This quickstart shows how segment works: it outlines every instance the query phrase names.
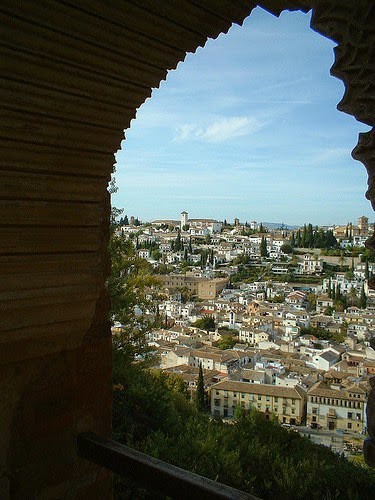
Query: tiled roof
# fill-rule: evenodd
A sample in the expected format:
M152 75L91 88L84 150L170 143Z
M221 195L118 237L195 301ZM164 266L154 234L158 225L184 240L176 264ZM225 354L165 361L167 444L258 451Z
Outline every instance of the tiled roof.
M220 382L212 387L213 389L251 394L267 395L279 397L288 398L302 399L304 395L303 389L297 386L295 387L284 387L272 385L260 384L254 384L245 382L241 382L228 380L223 380L225 381Z
M367 393L364 390L358 387L354 387L337 389L333 389L328 386L324 381L318 381L308 392L308 396L328 397L335 399L342 399L357 400L357 398L349 397L349 393L358 393L364 395Z

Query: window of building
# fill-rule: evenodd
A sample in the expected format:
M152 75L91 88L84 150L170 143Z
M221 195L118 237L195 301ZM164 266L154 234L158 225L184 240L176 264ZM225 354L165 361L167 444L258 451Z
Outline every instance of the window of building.
M214 399L214 405L216 406L220 406L220 404L221 400L219 399Z
M350 422L348 422L347 427L349 429L353 428L352 427L352 423Z
M262 396L258 395L258 399L257 397L258 401L260 401L262 400Z

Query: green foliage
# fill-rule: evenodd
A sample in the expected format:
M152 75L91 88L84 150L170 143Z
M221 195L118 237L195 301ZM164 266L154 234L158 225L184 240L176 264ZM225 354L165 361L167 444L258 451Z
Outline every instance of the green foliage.
M250 260L250 256L245 254L241 254L243 255L239 255L233 260L233 264L235 265L244 264L249 264Z
M291 244L287 243L286 243L282 245L280 249L283 253L290 254L294 253L293 252L293 248Z
M267 268L263 267L249 267L239 266L239 267L238 271L231 276L231 281L234 283L243 281L248 282L252 282L257 280L259 276L261 276L264 271Z
M283 293L281 293L274 295L274 296L271 301L271 302L276 303L283 303L285 301L285 297L284 297Z
M266 499L276 498L287 499L372 499L375 482L374 473L335 454L328 448L314 444L308 439L282 428L274 420L268 421L256 410L248 411L238 408L236 412L236 424L229 425L198 412L188 400L181 386L167 375L140 369L133 365L118 379L118 387L114 393L114 417L113 424L115 438L148 454L178 466Z
M205 397L204 383L203 374L202 364L200 362L199 366L199 370L195 399L196 406L198 411L202 412L206 410Z
M172 273L174 270L174 266L163 263L161 264L159 264L154 270L155 274L164 275L166 275Z
M274 421L268 421L256 410L248 412L240 408L236 410L236 425L229 425L198 412L193 404L189 402L185 384L179 376L143 369L138 365L127 363L118 349L114 346L114 371L113 431L115 439L151 455L178 466L243 490L265 499L275 498L290 499L328 499L335 498L370 499L375 485L374 473L361 466L354 465L322 446L315 445L308 439L283 429ZM134 494L133 486L116 477L117 498L142 498L139 493Z
M361 258L361 262L375 262L375 253L372 249L368 248L365 248L362 253Z
M332 332L328 330L321 328L315 328L311 326L309 327L301 327L300 334L301 335L309 334L314 336L321 340L332 340L338 343L342 343L345 339L346 335L346 332L342 327L339 332Z
M260 248L260 253L261 257L268 257L267 245L267 241L265 237L264 238L264 234L261 239Z
M366 308L367 304L367 298L364 289L364 285L362 285L360 299L360 307L364 309Z
M222 335L221 339L217 342L217 346L218 348L223 350L227 349L231 349L238 341L238 337L237 337L230 335Z
M310 292L307 297L308 306L308 310L311 311L315 309L316 307L317 297L315 293Z
M112 260L111 276L108 280L107 285L112 301L111 317L113 321L118 321L123 325L121 333L115 336L114 341L123 354L129 361L142 359L151 362L154 357L153 350L147 344L145 337L147 332L161 324L159 314L158 305L161 295L160 289L161 285L157 279L150 274L152 269L150 265L146 260L137 257L131 240L126 240L120 235L113 231L110 241L109 249Z
M327 306L324 311L323 314L329 316L331 316L334 311L333 307L329 306Z
M199 319L194 323L193 322L193 326L203 330L211 331L215 331L215 321L213 317L208 315L204 315L203 317Z
M338 248L339 245L331 229L326 231L317 227L313 228L312 224L305 224L302 231L298 229L297 233L292 233L291 237L291 241L292 245L297 247L304 248L318 248L327 249Z

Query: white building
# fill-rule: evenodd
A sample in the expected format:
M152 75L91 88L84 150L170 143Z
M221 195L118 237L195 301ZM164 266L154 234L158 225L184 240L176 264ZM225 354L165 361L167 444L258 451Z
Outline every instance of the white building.
M239 340L240 342L244 342L247 344L252 346L257 345L261 342L265 342L269 340L269 335L265 331L259 330L254 329L249 327L241 327L239 331Z
M296 274L313 275L320 275L323 270L323 261L314 256L309 254L305 254L302 261L298 262L298 267L296 270Z

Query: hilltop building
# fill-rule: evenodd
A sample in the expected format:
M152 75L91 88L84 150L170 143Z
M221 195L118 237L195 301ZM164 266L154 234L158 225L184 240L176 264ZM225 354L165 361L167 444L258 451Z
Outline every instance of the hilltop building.
M189 230L190 234L195 235L204 235L221 232L222 223L214 219L189 219L188 214L185 210L181 214L181 219L180 226L182 230L185 227L189 226Z

